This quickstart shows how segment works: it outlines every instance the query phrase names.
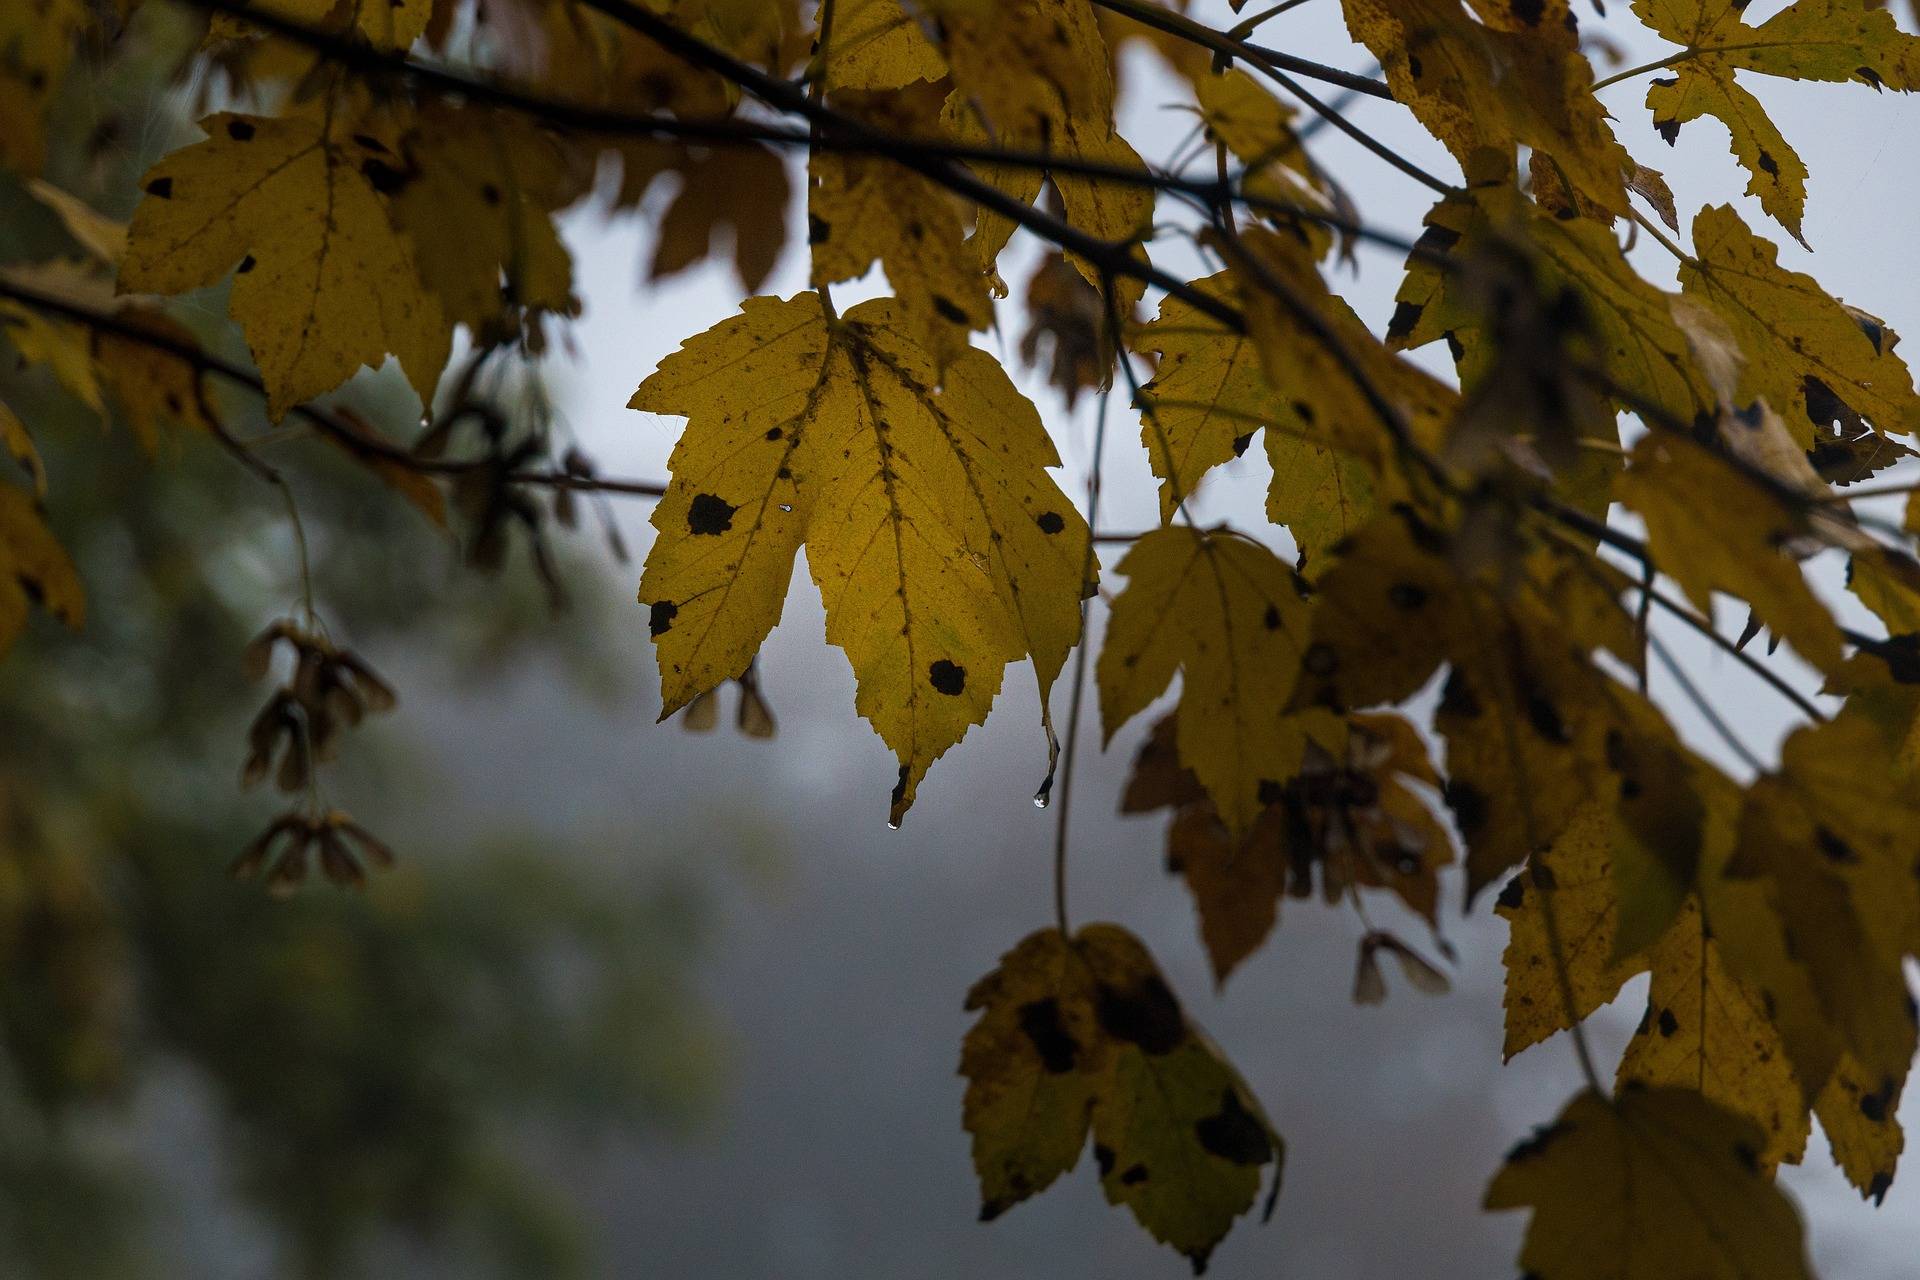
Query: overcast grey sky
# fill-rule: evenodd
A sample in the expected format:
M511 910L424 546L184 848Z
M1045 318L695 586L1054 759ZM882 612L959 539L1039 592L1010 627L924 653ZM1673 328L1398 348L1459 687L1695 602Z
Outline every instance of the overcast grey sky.
M802 570L761 665L782 726L773 745L653 725L653 695L612 707L564 702L538 679L487 705L445 709L468 725L475 824L512 820L534 802L608 836L607 858L700 856L777 868L770 876L741 874L706 991L733 1040L734 1073L712 1126L684 1144L641 1144L572 1171L605 1231L614 1275L1176 1276L1184 1266L1103 1202L1087 1166L990 1226L978 1226L955 1072L965 987L1026 932L1047 922L1050 817L1028 802L1044 766L1030 681L1011 671L994 717L934 767L902 832L883 828L892 757L855 712L846 659L824 645L818 596ZM1451 883L1446 927L1461 951L1455 993L1435 1000L1396 987L1384 1008L1350 1005L1355 928L1348 915L1289 900L1278 933L1218 997L1212 993L1185 891L1161 873L1162 822L1114 815L1120 780L1150 713L1100 755L1097 731L1084 741L1072 866L1075 918L1118 920L1146 937L1189 1006L1245 1072L1290 1143L1286 1190L1270 1227L1242 1223L1215 1257L1218 1276L1496 1276L1509 1274L1523 1216L1479 1213L1480 1192L1506 1147L1555 1115L1580 1080L1564 1036L1500 1065L1499 955L1505 931L1485 908L1463 921ZM1605 91L1623 142L1670 179L1685 220L1703 204L1729 202L1795 266L1902 331L1919 334L1914 164L1920 101L1855 86L1754 84L1813 171L1804 252L1739 193L1746 184L1715 121L1691 124L1669 149L1641 107L1644 78ZM567 421L608 473L659 477L680 423L624 409L634 386L668 350L736 309L738 288L726 269L707 269L653 290L641 285L650 234L638 221L579 217L571 228L588 310L574 335L579 357L556 366ZM1807 1213L1814 1252L1829 1280L1912 1277L1920 1250L1920 1174L1909 1167L1877 1212L1845 1185L1816 1134L1806 1165L1783 1176ZM1376 226L1416 232L1428 194L1331 132L1314 147ZM1780 700L1682 633L1668 634L1729 720L1766 752L1788 722ZM1127 131L1144 155L1163 157L1191 122L1166 106L1185 94L1142 54L1127 61ZM1106 468L1110 527L1141 527L1155 511L1136 418L1116 403ZM1322 0L1268 24L1268 42L1359 71L1369 59L1346 39L1335 0ZM1260 530L1266 466L1255 449L1202 490L1200 515ZM1066 460L1062 486L1079 494L1088 460L1092 405L1070 416L1056 396L1015 370L1042 410ZM1384 324L1400 274L1393 257L1363 249L1359 275L1337 280L1368 320ZM1368 100L1354 118L1445 175L1457 170L1397 106ZM1619 5L1585 29L1617 38L1633 63L1663 51ZM1609 1062L1640 1015L1644 983L1595 1020ZM653 658L639 611L627 615L637 685L652 688ZM805 288L804 253L791 250L765 292ZM1734 767L1688 708L1676 715L1698 748ZM1641 245L1635 261L1663 285L1673 268L1657 246ZM1159 265L1196 275L1193 257L1172 245L1154 248ZM642 505L623 514L637 553L651 541ZM1023 281L1034 246L1017 241L1005 278ZM636 573L624 570L607 587L626 598ZM514 762L548 760L531 784ZM1017 364L1005 333L983 341ZM1221 0L1199 0L1198 16L1224 16ZM1820 566L1822 586L1837 590L1837 565ZM1754 0L1749 21L1782 6Z

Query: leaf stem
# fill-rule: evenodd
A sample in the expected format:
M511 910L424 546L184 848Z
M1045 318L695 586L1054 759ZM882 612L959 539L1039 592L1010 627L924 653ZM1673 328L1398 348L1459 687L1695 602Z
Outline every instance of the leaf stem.
M1066 731L1059 768L1059 791L1053 854L1053 888L1056 924L1063 937L1070 935L1067 901L1067 873L1072 783L1090 647L1086 634L1091 602L1084 594L1080 604L1080 641L1076 649L1075 664ZM1090 534L1083 558L1081 583L1090 582L1096 561L1096 539L1092 534L1099 512L1103 458L1111 395L1111 384L1100 394L1087 485L1087 526Z
M1670 67L1697 57L1702 50L1687 48L1678 51L1664 58L1621 71L1597 81L1593 86L1593 91L1596 92L1628 79Z

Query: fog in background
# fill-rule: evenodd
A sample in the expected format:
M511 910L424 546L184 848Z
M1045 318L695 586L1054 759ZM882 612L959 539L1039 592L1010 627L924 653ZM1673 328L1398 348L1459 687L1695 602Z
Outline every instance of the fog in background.
M843 653L824 645L821 604L803 567L759 666L781 728L773 744L749 742L727 729L703 737L658 724L653 659L629 566L574 589L613 596L635 692L606 702L572 692L550 672L527 671L484 701L436 693L423 659L373 654L407 678L408 720L435 728L465 808L417 817L440 833L525 825L531 815L603 841L604 858L713 859L728 887L702 990L727 1039L728 1074L705 1126L686 1139L615 1145L553 1161L552 1175L594 1218L610 1276L1179 1276L1186 1264L1104 1203L1089 1163L991 1225L979 1225L956 1071L966 988L1024 934L1049 923L1052 813L1030 803L1046 763L1029 669L1010 669L993 717L934 767L901 831L884 826L894 760L853 708L854 683ZM1189 1008L1243 1071L1288 1142L1285 1190L1270 1226L1244 1219L1214 1256L1215 1276L1458 1277L1510 1275L1525 1215L1481 1213L1481 1191L1507 1147L1553 1116L1582 1083L1565 1035L1501 1065L1500 954L1506 935L1484 898L1465 919L1451 878L1442 926L1460 953L1451 996L1426 998L1398 983L1382 1008L1349 1002L1358 927L1348 912L1288 899L1275 937L1215 994L1185 889L1162 871L1163 817L1118 818L1118 790L1152 711L1100 751L1097 715L1083 724L1070 865L1073 920L1119 921L1146 939ZM1749 81L1813 171L1803 252L1748 199L1717 122L1689 124L1670 150L1648 122L1644 76L1604 91L1624 143L1672 182L1684 220L1705 203L1733 202L1752 226L1837 295L1920 335L1913 165L1920 101L1860 87ZM680 341L735 311L738 285L723 267L645 289L649 226L586 213L569 226L586 313L552 371L567 424L608 475L660 477L681 423L624 409L633 388ZM1920 1175L1909 1162L1881 1209L1863 1203L1831 1164L1817 1129L1804 1166L1781 1175L1806 1212L1815 1259L1828 1280L1893 1280L1920 1267ZM1373 225L1413 235L1432 196L1330 130L1313 147ZM1749 744L1770 756L1790 709L1731 663L1674 627L1663 633ZM1137 46L1126 58L1126 132L1148 158L1164 159L1192 127L1184 90ZM1063 453L1062 487L1083 493L1096 405L1084 397L1075 413L1017 365L1018 296L983 343L1003 357L1041 409ZM1102 527L1145 528L1156 513L1136 416L1114 397ZM1267 469L1258 449L1220 471L1195 498L1195 515L1286 540L1260 516ZM1367 56L1347 42L1334 0L1322 0L1263 27L1264 42L1364 71ZM1348 108L1356 122L1445 176L1458 170L1397 106L1366 99ZM1339 268L1335 280L1377 330L1401 274L1397 256L1362 247L1357 277ZM1596 1047L1611 1064L1644 1007L1644 978L1592 1021ZM1665 52L1624 11L1604 20L1583 12L1586 32L1619 40L1629 66ZM1657 673L1654 688L1695 747L1737 772L1738 764ZM765 293L805 288L804 250L792 245ZM1184 244L1154 244L1155 263L1191 277L1203 270ZM1002 270L1017 291L1031 269L1035 244L1019 237ZM637 556L651 543L644 503L618 515ZM1641 244L1635 261L1663 285L1674 267L1658 245ZM1373 908L1413 939L1421 926L1382 901ZM1196 3L1196 16L1229 24L1224 3ZM1839 564L1821 563L1823 586L1839 592ZM1063 719L1072 667L1054 697ZM1783 6L1755 0L1749 22ZM1903 1119L1920 1123L1911 1090Z

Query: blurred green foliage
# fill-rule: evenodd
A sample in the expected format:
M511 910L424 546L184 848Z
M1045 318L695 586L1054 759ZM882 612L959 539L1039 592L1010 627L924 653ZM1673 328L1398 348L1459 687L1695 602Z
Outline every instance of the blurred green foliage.
M175 440L147 459L125 433L102 448L97 427L41 374L18 374L6 360L0 391L33 420L50 476L56 530L79 564L94 608L78 637L39 623L0 667L0 1274L55 1277L422 1274L559 1276L588 1270L592 1252L564 1198L543 1188L542 1157L694 1116L716 1072L716 1048L688 979L707 926L708 884L670 864L625 876L540 831L444 850L396 840L402 866L353 895L319 882L283 902L222 872L274 808L236 785L247 722L263 694L240 675L246 640L301 598L284 498L202 440ZM298 499L323 618L365 654L402 655L445 687L535 669L603 692L620 678L612 658L587 647L618 628L552 623L546 594L520 555L490 579L463 567L451 537L319 445L299 441ZM63 117L62 181L122 188L182 117L164 85L177 33L163 32L93 69ZM404 712L360 733L329 783L375 831L461 798L434 770L444 743ZM40 253L59 228L17 191L0 192L0 258ZM370 419L395 407L362 402Z

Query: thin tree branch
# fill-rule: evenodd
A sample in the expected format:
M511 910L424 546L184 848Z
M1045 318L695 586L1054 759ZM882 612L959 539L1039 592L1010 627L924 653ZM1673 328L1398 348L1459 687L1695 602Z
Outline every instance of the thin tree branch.
M149 329L119 314L104 311L22 284L0 274L0 297L148 348L183 362L200 375L212 374L265 398L267 389L257 373L201 349L197 344ZM450 477L477 472L494 465L491 459L452 460L422 457L400 446L361 430L347 421L305 402L293 406L291 412L356 457L375 460L430 476ZM663 482L589 477L557 472L509 472L503 477L508 483L655 498L665 495ZM215 440L266 483L284 484L277 470L257 456L248 444L234 436L212 413L206 416Z
M1097 6L1207 49L1219 56L1263 64L1364 95L1391 101L1395 99L1390 87L1383 82L1269 48L1252 45L1229 33L1222 32L1150 0L1091 0Z

